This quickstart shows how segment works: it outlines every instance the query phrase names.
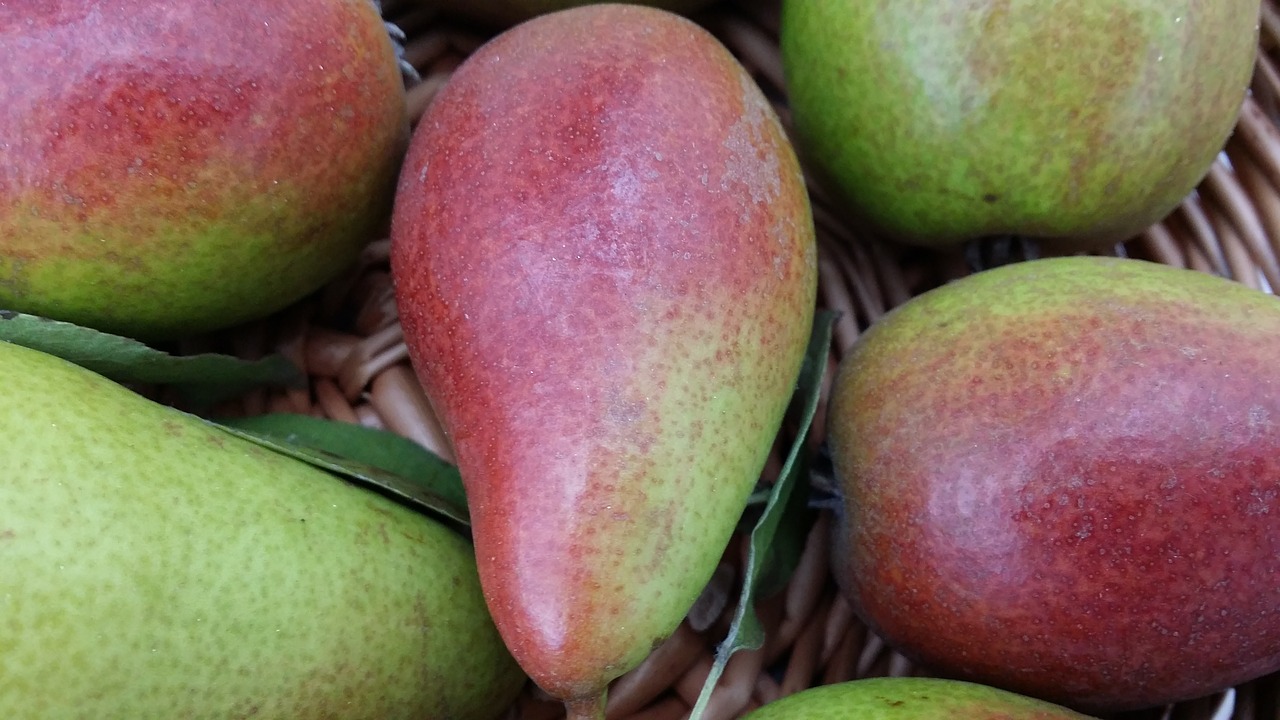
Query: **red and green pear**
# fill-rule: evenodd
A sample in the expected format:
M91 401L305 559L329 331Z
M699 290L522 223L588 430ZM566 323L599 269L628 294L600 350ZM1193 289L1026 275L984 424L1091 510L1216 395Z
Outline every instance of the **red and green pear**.
M519 23L540 15L590 4L598 4L599 0L417 0L422 3L441 10L448 16L479 24L489 28L506 29ZM644 5L682 14L689 15L711 4L714 0L631 0L636 4Z
M932 670L1097 713L1156 706L1209 694L1280 669L1280 383L1280 299L1220 277L1134 259L1071 257L1018 263L968 276L918 296L885 315L860 338L842 362L832 392L827 433L843 500L833 559L836 577L859 614L891 644Z
M393 214L391 261L398 305L412 362L451 440L468 497L482 582L496 624L516 658L542 689L567 702L576 718L601 713L607 682L634 666L675 629L712 574L759 476L794 389L812 324L816 295L816 248L810 208L798 161L768 100L732 55L703 28L670 12L630 5L595 5L537 17L491 40L461 66L415 129Z
M228 0L220 2L170 2L166 0L88 0L81 2L25 2L0 5L0 44L7 58L0 65L0 306L146 339L170 338L221 328L267 315L317 289L351 263L365 243L384 230L407 137L404 90L396 53L375 5L368 0Z

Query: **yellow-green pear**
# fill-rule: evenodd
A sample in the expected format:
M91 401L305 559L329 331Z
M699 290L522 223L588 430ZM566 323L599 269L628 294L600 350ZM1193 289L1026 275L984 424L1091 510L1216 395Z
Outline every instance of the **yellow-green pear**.
M983 685L947 679L919 677L883 677L857 680L810 688L762 706L748 715L744 720L938 720L1088 720L1088 716L1048 702Z
M1036 239L1052 250L1102 246L1127 240L1171 212L1204 177L1233 128L1251 76L1258 42L1259 0L787 0L782 3L780 45L798 144L844 209L894 239L914 245L942 246L1005 233Z
M0 389L0 613L0 716L9 720L196 718L493 719L511 702L525 680L502 644L483 603L471 546L462 536L427 517L298 461L234 437L193 416L158 404L79 366L20 346L0 342L4 382Z

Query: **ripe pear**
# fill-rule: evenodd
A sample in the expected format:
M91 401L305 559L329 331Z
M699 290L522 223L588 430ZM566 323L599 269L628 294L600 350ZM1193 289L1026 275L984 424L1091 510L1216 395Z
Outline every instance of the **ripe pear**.
M1280 386L1280 299L1222 278L1133 259L1076 257L1023 262L979 273L920 295L880 319L843 360L830 397L829 440L843 501L833 561L837 578L860 615L892 645L940 674L988 684L1091 712L1128 710L1202 696L1280 669Z
M813 222L799 164L768 101L734 57L704 29L676 14L640 6L606 3L536 17L496 37L462 64L415 130L393 213L391 265L406 341L418 375L450 438L468 497L482 585L498 628L520 664L543 689L566 702L578 718L599 714L607 682L636 665L677 626L715 569L763 465L793 391L811 329L816 297L816 251Z
M570 8L595 3L599 0L418 0L424 4L441 9L446 15L478 23L491 28L505 29L536 16ZM641 4L687 15L691 14L711 4L712 0L631 0L636 4Z
M504 647L485 608L470 545L454 531L383 497L161 405L59 358L0 341L0 365L6 369L0 427L7 444L0 461L0 694L0 718L378 718L494 718L513 701L524 677Z
M166 0L84 0L72 3L23 2L0 5L0 169L0 306L150 340L192 335L267 315L313 291L346 267L386 222L408 133L404 91L395 49L371 0L225 0L218 2L170 2Z
M909 244L935 246L1006 234L1040 239L1050 251L1090 247L1127 240L1174 209L1204 176L1232 130L1249 83L1256 52L1260 0L829 0L784 0L781 27L782 57L800 150L850 211L888 236Z
M921 677L884 677L856 680L813 687L763 705L745 716L743 720L844 720L851 717L866 720L937 720L943 718L961 718L967 720L1089 720L1086 716L1060 706L982 685L952 680Z

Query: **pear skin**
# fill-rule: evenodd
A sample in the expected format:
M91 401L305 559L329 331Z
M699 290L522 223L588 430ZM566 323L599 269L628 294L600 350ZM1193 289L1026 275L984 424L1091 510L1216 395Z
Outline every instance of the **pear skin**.
M876 322L843 360L832 390L827 432L844 503L833 556L835 575L860 615L901 652L944 675L988 684L1090 712L1123 711L1203 696L1280 669L1280 356L1280 299L1223 278L1134 259L1076 257L1023 262L979 273L915 297Z
M7 445L0 460L0 693L0 717L16 720L59 718L278 718L283 720L464 718L492 720L512 702L525 680L486 613L471 546L456 532L368 490L229 434L53 356L0 341L0 364L5 370L0 428Z
M952 680L921 677L884 677L862 679L809 688L764 705L744 716L744 720L843 720L854 718L861 720L939 720L946 718L969 720L1090 720L1086 716L1060 706L982 685Z
M432 6L440 9L443 14L479 24L485 27L503 30L536 16L596 2L596 0L433 0ZM641 4L686 15L691 14L711 4L713 0L634 0L635 4Z
M641 6L603 4L543 15L503 33L472 55L432 103L412 139L393 214L391 261L397 300L413 365L453 445L468 497L483 588L499 630L520 664L544 690L569 703L575 715L597 714L607 682L633 667L676 628L718 563L776 436L802 363L816 299L816 250L812 217L799 164L769 103L732 55L706 31L676 14Z
M403 82L388 31L371 0L221 0L217 2L169 2L165 0L83 0L72 3L6 3L0 10L0 45L7 53L0 74L0 306L154 341L189 336L263 317L313 292L355 261L362 246L384 231L408 134Z
M785 0L782 11L781 50L799 149L848 211L893 239L913 245L951 245L991 235L1016 235L1039 239L1052 251L1094 247L1126 241L1172 211L1203 178L1231 132L1251 78L1258 40L1258 0L831 0Z

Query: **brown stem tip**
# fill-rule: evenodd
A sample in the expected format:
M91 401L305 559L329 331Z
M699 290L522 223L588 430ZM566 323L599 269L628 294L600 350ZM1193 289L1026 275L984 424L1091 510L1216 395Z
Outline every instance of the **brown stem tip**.
M564 700L567 714L566 720L605 720L606 692L602 691L597 694L568 699Z

